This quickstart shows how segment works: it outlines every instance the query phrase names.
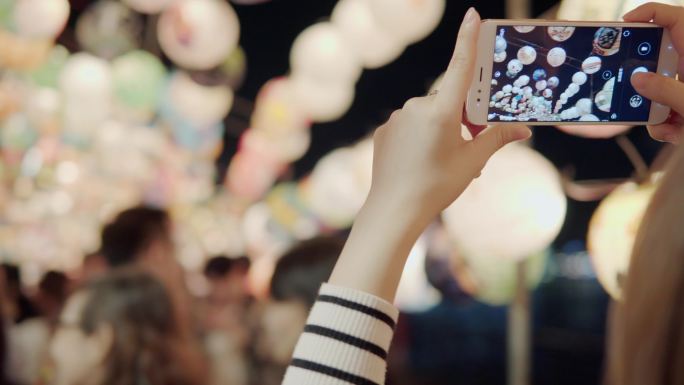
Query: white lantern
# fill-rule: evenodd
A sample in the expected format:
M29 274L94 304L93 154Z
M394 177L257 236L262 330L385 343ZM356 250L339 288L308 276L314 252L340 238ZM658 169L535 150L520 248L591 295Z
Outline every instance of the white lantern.
M14 22L18 33L23 36L31 38L44 39L48 39L55 38L63 29L69 16L70 8L68 0L17 0L14 9Z
M222 63L237 46L240 28L238 18L235 12L227 2L220 0L195 0L176 2L167 8L161 15L158 25L158 35L161 48L170 59L179 65L189 69L204 70L213 68Z
M414 43L423 39L429 35L439 24L443 16L446 4L446 0L424 0L420 1L410 0L369 0L371 8L380 27L386 30L392 34L402 39L408 44Z
M318 82L306 76L294 75L290 79L294 100L307 114L312 121L321 122L326 122L335 120L341 117L352 105L354 98L354 85L345 83L326 83Z
M361 74L362 69L360 60L355 54L350 44L338 28L331 23L323 22L311 26L302 31L294 42L290 54L290 63L291 69L294 74L306 76L316 81L327 83L333 83L350 85L354 84Z
M264 196L282 171L282 165L278 162L272 160L264 156L266 154L255 153L247 151L239 151L231 160L228 168L225 182L230 192L237 196L251 201L255 201Z
M123 0L123 2L131 8L141 13L148 14L155 14L160 12L168 6L173 3L174 0Z
M615 299L621 299L623 286L629 266L632 250L641 221L655 190L655 185L650 183L639 187L636 183L628 182L615 190L603 200L593 215L590 222L587 242L589 253L599 281L608 293Z
M245 150L245 151L273 156L277 160L283 162L292 162L302 157L309 148L311 141L311 135L309 130L302 130L280 135L274 135L268 131L249 129L242 136L240 144L240 148Z
M209 126L221 121L228 113L232 105L233 99L233 94L231 89L226 86L206 86L198 84L186 72L177 72L172 78L170 82L168 91L171 105L178 113L192 123L196 124L201 127Z
M566 201L558 173L554 166L539 153L522 145L508 145L494 155L488 162L481 174L450 207L443 212L442 217L448 231L463 255L481 255L516 260L525 258L546 248L555 238L559 232L564 221L566 209Z
M276 78L270 80L262 86L257 96L255 103L255 108L251 118L251 127L256 130L265 131L275 137L282 137L282 135L309 129L309 120L304 110L299 104L295 102L292 88L289 79L285 78Z
M59 88L64 99L64 106L63 117L66 131L71 132L84 133L94 130L109 117L112 97L112 78L110 64L104 60L85 53L78 53L70 57L64 67L59 79Z
M338 228L344 228L350 225L358 211L363 204L371 186L365 183L364 176L355 171L359 168L354 167L356 152L350 148L342 148L334 151L320 160L309 177L303 184L304 199L313 213L317 215L327 225Z
M337 26L352 50L366 68L378 68L391 62L401 55L405 48L405 44L399 39L378 26L368 2L364 0L341 0L336 5L331 17L332 23Z
M421 236L411 250L403 271L397 291L394 304L402 310L408 312L416 312L425 311L434 306L441 300L441 294L428 282L425 265L427 254L427 243L425 238Z

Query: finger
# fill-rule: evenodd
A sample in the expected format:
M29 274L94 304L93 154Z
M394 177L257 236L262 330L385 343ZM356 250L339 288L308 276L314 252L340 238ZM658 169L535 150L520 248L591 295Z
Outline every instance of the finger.
M670 31L673 43L675 48L680 55L684 55L684 8L665 4L655 3L647 3L629 12L623 16L624 20L630 22L652 22L666 28Z
M643 96L655 102L669 106L680 115L684 115L684 84L672 78L667 77L654 73L649 72L645 73L636 73L631 78L631 82L635 89Z
M528 139L531 135L531 130L526 126L522 125L518 125L502 124L504 125L493 126L488 128L475 138L470 144L473 151L482 167L493 154L507 144L513 142Z
M681 127L679 127L669 123L663 123L665 124L653 125L647 127L650 135L654 139L663 142L667 142L677 144L679 144L681 137Z
M478 13L471 7L466 14L461 25L452 57L441 84L439 93L435 96L435 103L437 114L444 114L440 117L449 127L460 123L462 106L465 101L466 96L473 77L475 59L480 20Z

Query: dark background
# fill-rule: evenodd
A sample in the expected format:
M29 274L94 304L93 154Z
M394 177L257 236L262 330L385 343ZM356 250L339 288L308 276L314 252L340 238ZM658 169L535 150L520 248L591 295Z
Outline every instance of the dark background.
M565 224L554 246L556 251L550 263L558 273L549 277L534 294L534 345L533 375L535 384L598 384L601 378L605 317L608 299L593 277L562 274L565 265L580 263L589 266L587 256L583 253L588 221L598 203L570 201ZM448 298L435 309L423 314L405 314L392 355L402 365L391 373L391 383L399 385L462 384L503 384L505 377L505 334L506 308L485 306L467 298ZM459 24L468 7L475 6L484 18L501 18L505 16L504 1L447 0L447 8L441 24L428 38L409 47L400 58L386 67L364 71L356 87L356 99L346 115L336 122L312 126L312 145L307 154L294 165L284 178L298 178L307 174L321 157L335 148L353 143L371 132L408 98L425 94L430 85L445 69L451 54ZM227 118L224 150L216 163L222 173L236 148L239 136L247 127L253 101L260 87L269 79L288 73L290 48L296 36L306 27L329 17L337 0L275 0L260 5L246 6L234 5L241 23L241 44L247 55L247 76L243 85L236 93L237 98L233 110ZM593 140L570 136L550 127L536 127L533 146L558 167L578 180L593 180L609 178L627 178L633 175L633 167L614 139ZM650 139L644 127L636 127L627 135L649 164L662 146ZM60 38L60 42L72 50L78 49L72 34L76 18L92 1L73 0L69 27ZM533 0L533 15L538 15L556 3L550 0ZM146 18L148 25L154 19Z

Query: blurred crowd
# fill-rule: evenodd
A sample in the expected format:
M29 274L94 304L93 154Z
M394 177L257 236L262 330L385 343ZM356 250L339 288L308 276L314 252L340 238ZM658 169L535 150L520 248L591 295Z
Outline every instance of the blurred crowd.
M53 271L46 272L36 287L23 287L20 268L4 263L0 273L0 384L24 385L45 384L68 385L141 385L184 384L267 385L280 383L310 307L315 300L320 284L328 278L344 243L343 239L335 237L319 237L296 245L279 258L271 279L269 299L257 299L250 291L247 278L251 263L247 257L216 256L207 260L203 270L204 295L190 294L186 273L175 258L172 223L165 211L148 207L135 207L122 212L101 230L101 250L85 257L80 271L65 273Z

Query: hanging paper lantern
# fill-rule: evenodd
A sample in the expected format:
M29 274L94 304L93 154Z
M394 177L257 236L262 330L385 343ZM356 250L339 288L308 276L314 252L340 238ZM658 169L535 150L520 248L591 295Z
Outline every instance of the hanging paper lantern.
M148 14L155 14L160 12L168 6L173 3L174 0L123 0L123 2L131 8L141 13Z
M7 69L14 69L24 71L29 71L38 68L46 59L52 47L52 40L44 39L35 39L23 37L0 29L0 59L0 68Z
M187 73L178 70L172 77L169 83L168 90L168 94L170 105L180 116L189 122L198 126L206 126L213 125L222 120L229 113L233 100L233 94L231 89L226 86L204 86L197 83L191 79Z
M269 206L264 202L259 202L249 207L246 211L243 217L242 226L248 256L254 261L261 260L265 258L271 259L275 262L276 258L283 254L293 242L293 239L274 221Z
M451 266L459 285L464 291L480 301L495 306L509 304L515 296L517 281L517 261L505 260L495 257L478 254L470 256L454 251L451 256ZM531 256L525 260L525 273L526 279L525 286L531 290L538 286L544 275L548 255L548 251L542 251Z
M337 27L330 23L325 22L312 25L301 32L294 42L290 54L290 63L291 69L294 74L308 77L316 82L342 84L350 86L356 82L362 71L361 63L354 53L353 49Z
M273 219L277 223L295 238L301 240L310 239L316 236L320 231L320 226L315 217L306 207L302 199L300 190L297 184L292 182L277 184L268 194L264 201L267 203L271 212Z
M199 71L188 71L190 77L199 84L210 86L222 85L227 86L236 91L242 84L245 78L247 65L244 50L238 46L221 65L211 70Z
M309 129L309 122L304 110L295 102L292 88L287 78L274 78L265 83L260 90L255 101L255 108L251 118L251 127L256 130L268 132L275 137L282 137L282 135L287 135L293 132L297 132Z
M288 163L296 160L302 157L309 148L311 141L311 135L309 130L302 130L278 136L270 134L267 131L248 129L243 134L240 141L240 148L248 152L262 154L265 156L272 157L277 161L284 163Z
M141 16L132 11L120 2L100 0L89 7L79 18L76 25L76 38L81 47L97 56L107 59L112 59L124 53L139 47L143 29Z
M69 56L69 52L64 46L56 45L50 52L47 58L43 64L35 70L30 73L31 80L37 85L41 87L46 87L57 88L59 76Z
M587 240L588 250L599 281L605 289L613 298L618 300L622 298L623 285L627 275L634 242L643 216L650 202L656 187L655 183L648 183L640 186L633 182L629 182L620 186L604 199L594 213L590 222Z
M405 42L380 27L376 20L368 2L363 0L343 0L338 2L333 11L331 18L332 23L336 26L347 41L354 54L360 59L364 67L373 69L383 66L393 61L401 55L405 48Z
M291 85L295 103L300 106L313 121L318 122L329 122L340 118L352 105L354 98L354 86L343 83L334 83L328 84L315 81L308 77L299 75L293 75L289 80Z
M121 56L114 60L112 64L112 69L114 92L117 101L125 106L138 109L152 109L156 107L159 101L161 91L161 87L166 77L166 72L165 68L159 59L155 56L145 51L132 51Z
M57 37L63 29L69 16L70 6L68 0L17 0L14 9L14 26L18 34L25 37L39 39L51 39Z
M282 171L282 164L266 157L261 154L244 151L240 151L231 159L226 176L226 184L230 192L239 197L252 201L256 201L264 195L272 185Z
M85 53L78 53L70 57L66 63L59 79L59 88L64 99L64 109L63 113L65 130L80 135L91 132L97 128L109 117L112 92L111 68L108 62ZM82 139L76 138L77 142Z
M235 12L227 2L220 0L195 0L176 2L167 8L162 14L159 20L158 29L159 42L164 53L177 64L188 69L204 70L219 66L237 46L240 30L239 21Z
M558 234L564 221L566 210L566 201L558 173L552 164L536 151L522 145L510 145L505 147L492 157L482 171L481 176L474 180L465 191L442 215L446 227L460 252L464 255L484 255L511 260L519 260L548 247Z
M355 165L357 153L353 148L341 148L334 151L324 157L318 162L310 176L303 183L302 188L305 202L309 205L311 211L315 214L326 224L335 228L344 228L350 225L353 219L363 204L370 189L370 180L366 180L367 175L358 171L359 167Z
M438 304L441 298L440 293L429 283L425 266L427 254L427 242L422 236L411 249L400 280L394 303L401 310L407 312L420 312L425 311Z
M379 26L395 36L404 40L406 44L414 43L423 39L429 35L439 24L443 16L446 5L446 0L424 0L420 1L410 0L370 0L369 4L377 21Z

